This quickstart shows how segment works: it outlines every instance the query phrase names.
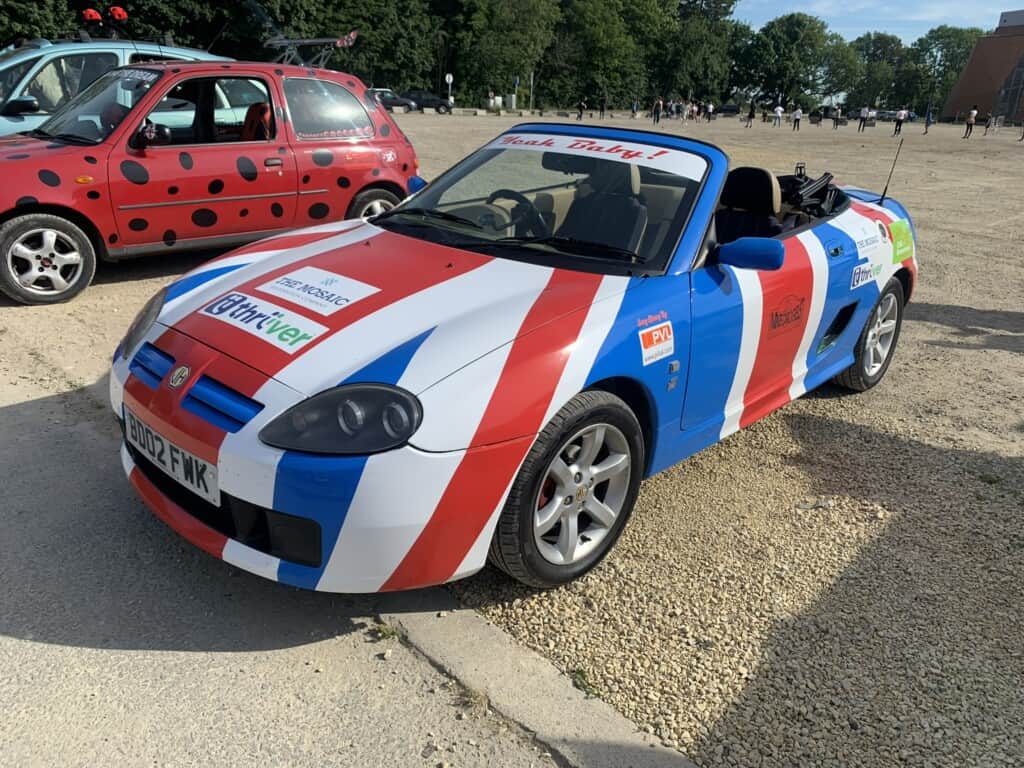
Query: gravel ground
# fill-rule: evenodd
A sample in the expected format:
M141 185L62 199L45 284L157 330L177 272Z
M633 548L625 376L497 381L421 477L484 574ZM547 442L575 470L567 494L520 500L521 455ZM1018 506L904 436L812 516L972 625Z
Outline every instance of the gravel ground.
M899 351L884 383L869 393L850 397L827 387L645 484L633 518L611 558L583 581L562 590L534 594L489 571L451 587L458 597L520 640L545 654L576 681L706 768L714 766L1024 766L1024 643L1018 635L1024 612L1024 290L1020 276L1024 219L1020 172L1023 149L1013 131L963 142L954 128L938 126L926 138L911 124L891 193L909 206L920 234L921 283L907 314ZM95 285L69 305L11 310L0 302L0 353L0 375L12 396L31 360L61 390L90 384L104 376L111 352L136 309L161 285L202 260L197 255L174 255L101 269ZM844 181L879 190L896 147L883 126L865 134L808 126L801 132L723 120L682 130L724 146L736 164L761 164L783 173L804 159L812 173L828 168ZM409 115L398 118L415 144L428 179L512 123L509 119ZM48 612L15 584L1 631L24 645L23 629ZM199 588L193 581L221 578L212 561L196 554L198 572L173 588L185 595ZM65 628L48 640L58 646L100 643L79 638L73 625L53 623ZM89 450L87 441L64 447L52 440L51 451L77 456ZM160 564L172 534L150 545L152 563ZM62 566L69 574L92 561L72 552ZM19 665L47 660L19 650L8 658ZM155 540L160 525L151 520L145 530L125 533ZM108 528L124 513L113 508L100 515ZM12 574L28 554L4 556ZM103 492L97 489L95 505L81 514L100 514ZM182 578L173 564L164 570L173 585ZM99 607L117 614L112 596ZM53 681L55 700L66 690Z

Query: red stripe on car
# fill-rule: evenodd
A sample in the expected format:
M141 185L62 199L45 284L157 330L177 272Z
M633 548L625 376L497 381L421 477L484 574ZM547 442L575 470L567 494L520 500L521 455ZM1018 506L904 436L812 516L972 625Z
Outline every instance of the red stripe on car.
M141 472L138 468L134 467L128 477L142 499L158 518L184 538L214 557L221 558L225 546L228 540L226 536L210 528L193 517L159 491Z

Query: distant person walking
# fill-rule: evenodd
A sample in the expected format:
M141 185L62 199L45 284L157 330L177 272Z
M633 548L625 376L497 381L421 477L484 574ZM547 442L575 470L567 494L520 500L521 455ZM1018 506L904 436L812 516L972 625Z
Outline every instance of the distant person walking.
M924 135L928 135L930 126L934 123L934 118L932 108L929 106L927 110L925 121L925 126Z
M655 100L652 110L653 125L657 125L660 123L663 105L663 101L659 98Z
M715 108L713 103L709 102L706 109L706 118L708 122L712 122L714 112L714 108Z
M607 97L602 97L600 102L599 119L603 120L605 117L607 105Z
M863 106L860 111L859 116L858 132L865 132L867 123L870 114L870 110L868 106Z
M901 135L903 125L908 116L908 111L905 107L901 107L896 114L893 136Z
M780 127L784 110L781 104L777 104L773 111L774 115L773 123L773 127Z
M584 112L587 107L586 98L581 98L577 106L578 111L577 116L577 121L582 121Z
M800 131L800 125L803 114L801 107L798 104L792 113L791 118L793 123L792 128L793 131Z
M985 130L983 136L987 136L991 130L994 134L995 118L991 110L987 115L986 119Z
M751 128L756 115L756 111L755 106L751 101L747 116L746 128Z
M968 139L971 137L978 113L978 108L975 104L968 113L966 120L965 131L962 137L964 139Z
M639 108L639 103L638 99L634 96L631 107L631 119L637 119Z
M833 107L832 115L833 127L834 130L837 130L839 126L842 113L839 109Z

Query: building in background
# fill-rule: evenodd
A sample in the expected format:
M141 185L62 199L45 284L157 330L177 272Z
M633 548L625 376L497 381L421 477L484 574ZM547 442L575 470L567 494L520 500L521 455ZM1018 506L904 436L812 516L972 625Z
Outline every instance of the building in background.
M1003 12L995 32L980 38L957 84L953 89L943 109L943 117L963 116L976 104L983 115L990 110L997 116L1004 116L1006 121L1019 122L1024 120L1024 10Z

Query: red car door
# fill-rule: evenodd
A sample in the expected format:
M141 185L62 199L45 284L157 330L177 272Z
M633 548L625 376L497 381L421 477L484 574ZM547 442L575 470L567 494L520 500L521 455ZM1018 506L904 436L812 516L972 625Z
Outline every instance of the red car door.
M230 75L212 71L202 74L192 71L159 82L159 92L143 106L147 121L168 128L171 143L139 149L130 147L127 139L111 153L109 160L110 191L121 242L112 246L134 251L157 250L179 244L221 246L291 227L295 218L297 190L296 162L282 130L273 117L282 100L276 82L260 73L232 68Z

